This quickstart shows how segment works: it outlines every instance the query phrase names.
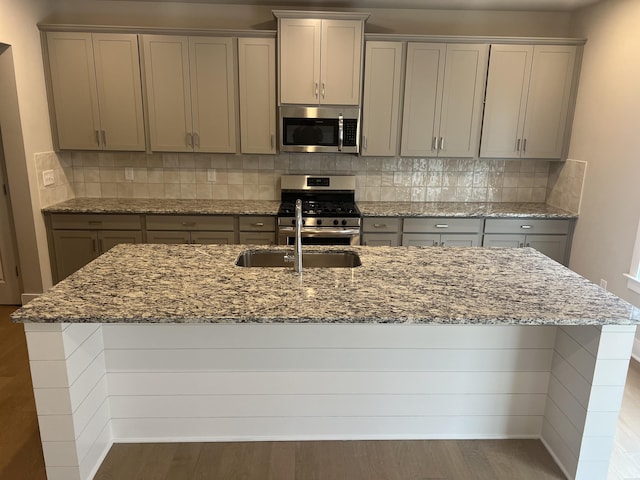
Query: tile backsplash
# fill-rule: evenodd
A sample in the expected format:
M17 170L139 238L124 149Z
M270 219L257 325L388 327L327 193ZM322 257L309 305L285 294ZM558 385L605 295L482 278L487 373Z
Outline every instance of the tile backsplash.
M582 192L587 166L587 162L578 160L568 159L564 162L551 165L549 174L547 198L547 203L553 206L578 214L580 210Z
M145 153L115 152L48 152L36 154L36 167L39 180L42 207L74 197L234 199L277 200L279 196L279 179L282 174L347 174L356 176L356 200L379 201L413 201L542 202L546 200L550 165L547 161L450 159L428 158L366 158L347 155L299 154L262 155ZM45 187L42 181L42 170L55 170L55 185Z

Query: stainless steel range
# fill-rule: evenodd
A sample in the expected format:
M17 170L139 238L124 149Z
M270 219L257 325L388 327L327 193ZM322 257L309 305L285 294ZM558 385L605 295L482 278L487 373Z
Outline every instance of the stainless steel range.
M282 245L293 245L295 241L295 203L297 199L302 199L303 226L301 231L302 243L312 245L360 245L361 215L355 201L355 176L293 175L282 175L281 180L281 203L278 213L278 243Z

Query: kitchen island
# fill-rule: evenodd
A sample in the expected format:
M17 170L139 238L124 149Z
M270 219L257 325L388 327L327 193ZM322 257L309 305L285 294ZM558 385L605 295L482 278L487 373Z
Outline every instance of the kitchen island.
M113 442L322 439L477 438L540 438L570 478L605 478L636 325L640 320L638 310L532 249L435 248L347 248L359 254L363 265L355 268L306 269L300 277L287 268L248 268L235 266L235 259L247 246L161 245L119 245L16 312L12 318L25 324L48 479L90 479Z

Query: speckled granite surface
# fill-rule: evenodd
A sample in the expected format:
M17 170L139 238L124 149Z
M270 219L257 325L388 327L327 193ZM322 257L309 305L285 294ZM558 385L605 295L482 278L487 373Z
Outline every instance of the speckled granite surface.
M53 213L84 213L143 214L147 213L154 214L236 214L259 215L275 215L279 207L280 201L241 200L151 199L127 199L105 198L76 198L44 208L42 212Z
M471 217L488 218L492 217L503 218L577 218L577 215L542 203L468 203L446 202L357 202L363 216L386 216L417 217L421 216L430 217L438 216L449 217Z
M362 266L351 269L306 269L300 277L289 268L244 268L233 265L237 256L247 246L179 245L142 244L117 246L13 314L14 321L54 322L158 322L191 323L214 322L243 323L390 323L459 324L640 324L640 313L634 307L532 249L441 248L431 247L347 247L360 254ZM338 251L345 247L329 247ZM305 247L309 252L318 248Z
M276 215L280 201L236 200L196 200L174 199L126 199L104 198L77 198L44 208L42 212L53 213L85 213L178 214L237 214ZM520 217L539 218L577 218L575 214L541 203L468 203L446 202L357 202L363 216L406 216L489 217L516 218Z

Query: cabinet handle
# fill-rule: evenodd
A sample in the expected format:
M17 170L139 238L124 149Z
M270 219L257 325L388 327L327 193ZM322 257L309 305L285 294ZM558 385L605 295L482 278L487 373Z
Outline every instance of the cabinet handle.
M257 222L253 224L254 226L259 227L263 227L264 225L264 223L262 222Z
M186 142L187 146L189 146L193 148L193 137L192 133L187 133L186 136Z
M376 224L378 223L372 225L374 226L372 227L377 228L384 228L388 226L385 224Z
M444 150L445 146L444 141L444 137L441 137L440 140L440 145L439 150Z
M322 82L322 97L324 100L325 96L325 84L326 83Z
M530 247L530 243L526 243L526 247Z
M100 134L99 130L95 130L96 142L99 147L101 143L100 140Z
M431 150L433 151L437 151L437 137L433 137L432 139L432 143Z
M433 241L432 247L433 246L435 247L438 246L438 241Z
M526 152L527 139L524 139L523 142L523 147L522 149L523 153Z
M191 227L196 225L196 222L182 222L182 225L186 227Z
M444 247L445 246L445 242L443 240L440 244L440 246Z
M102 223L102 221L98 220L92 220L88 221L88 224L91 225L101 225Z
M367 141L366 136L363 135L363 149L366 150L367 148Z
M517 139L516 150L518 152L520 152L520 148L521 140L520 138Z
M523 243L519 243L519 247L521 248L525 246L524 245Z
M531 229L533 228L532 225L521 225L520 228L523 229Z
M97 252L97 243L96 239L93 239L92 242L92 250L93 252Z
M271 148L275 148L275 135L272 134L270 138L270 142Z
M198 133L194 133L193 135L194 141L194 146L199 148L200 146L199 134Z
M102 138L102 142L104 147L108 146L107 145L106 138L106 134L105 130L101 130Z
M447 228L450 226L447 224L437 224L436 223L435 228Z
M315 82L314 94L317 99L318 97L318 82Z

